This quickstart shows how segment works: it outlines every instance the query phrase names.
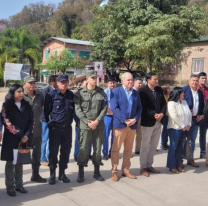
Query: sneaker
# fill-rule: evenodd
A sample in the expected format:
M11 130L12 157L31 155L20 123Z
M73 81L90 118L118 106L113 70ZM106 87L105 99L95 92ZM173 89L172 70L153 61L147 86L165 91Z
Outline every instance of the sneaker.
M41 165L44 166L48 166L49 164L49 162L41 162Z
M108 156L106 155L104 155L103 158L103 160L108 160Z
M206 154L200 154L200 159L206 159Z
M159 147L163 150L168 150L168 146L166 145L162 145Z

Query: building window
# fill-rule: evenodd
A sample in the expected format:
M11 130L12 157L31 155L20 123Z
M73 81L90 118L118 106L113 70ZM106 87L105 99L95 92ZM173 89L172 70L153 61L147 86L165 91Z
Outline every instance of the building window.
M55 56L58 56L58 51L55 51Z
M66 50L70 53L71 57L74 57L76 54L76 50Z
M204 72L204 58L196 58L192 59L192 72L193 74L197 74L201 72Z
M47 51L45 51L45 59L48 59L49 57L49 52Z
M86 51L80 51L80 57L83 59L89 60L90 56L90 52Z

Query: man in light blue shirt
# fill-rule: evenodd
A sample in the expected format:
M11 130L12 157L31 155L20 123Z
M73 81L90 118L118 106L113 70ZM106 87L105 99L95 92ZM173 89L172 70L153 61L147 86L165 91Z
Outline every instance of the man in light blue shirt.
M108 79L108 87L104 90L107 96L108 100L108 108L106 116L104 117L105 131L105 139L103 145L103 151L102 149L103 155L103 159L106 160L111 157L111 150L113 142L113 130L112 132L113 126L112 128L113 120L113 113L111 109L110 108L110 104L111 92L116 86L116 80L112 77ZM110 151L109 148L109 141L110 131L111 133L111 142Z

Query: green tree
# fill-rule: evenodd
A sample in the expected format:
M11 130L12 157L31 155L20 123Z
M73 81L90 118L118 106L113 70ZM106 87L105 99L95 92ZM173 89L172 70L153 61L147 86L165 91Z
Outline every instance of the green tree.
M63 50L59 56L54 56L56 55L50 56L50 57L46 63L45 65L48 70L52 70L56 71L60 73L60 72L65 73L68 68L80 69L84 69L85 68L85 64L82 61L79 56L73 54L67 50Z
M14 29L10 29L6 28L1 34L0 32L0 65L2 69L4 67L3 66L6 61L9 63L28 63L31 65L31 69L33 69L36 63L40 62L40 56L41 52L40 51L39 40L37 36L31 34L25 29L24 28L16 30Z
M169 10L159 6L160 5L154 6L156 2L143 0L121 0L114 3L110 3L102 7L95 7L93 10L95 17L91 22L89 28L90 32L89 36L94 43L94 48L91 56L92 60L104 61L108 67L114 67L119 65L124 66L129 70L143 66L147 67L147 71L150 71L152 67L157 65L159 63L164 64L172 62L176 54L180 52L187 43L193 39L198 38L203 34L203 23L204 12L203 8L195 6L190 7L185 5L186 1L178 5L176 10L176 5L177 1L165 1L173 4L169 6Z

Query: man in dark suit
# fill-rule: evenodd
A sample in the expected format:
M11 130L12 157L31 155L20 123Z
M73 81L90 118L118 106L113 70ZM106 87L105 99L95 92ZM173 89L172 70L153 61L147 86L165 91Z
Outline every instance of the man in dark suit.
M133 89L133 76L127 72L122 75L121 79L122 83L122 86L113 90L112 90L110 103L113 114L113 123L114 139L111 153L112 169L112 181L118 181L118 177L117 173L118 171L117 167L119 163L119 152L122 145L124 143L123 161L122 168L122 176L131 178L136 180L136 176L130 173L129 169L131 164L130 159L132 154L132 150L137 127L138 127L138 122L140 118L142 112L142 108L139 93Z
M198 80L199 82L198 75L193 75L192 74L189 81L189 85L188 85L184 87L183 86L184 98L187 102L192 113L192 123L191 127L189 131L192 149L193 156L194 158L195 143L198 131L198 128L204 117L203 113L204 105L203 92L199 89L198 88ZM189 161L188 162L187 164L192 166L195 167L199 167L194 161L193 159Z
M159 173L161 172L157 170L152 167L153 162L153 158L158 144L161 132L161 125L162 127L161 121L163 117L166 113L166 109L167 109L165 98L164 99L162 88L158 86L158 77L155 73L151 72L149 72L146 76L147 85L138 90L140 91L139 92L143 109L141 119L142 140L141 144L140 155L140 174L147 177L149 176L149 172L155 173Z

